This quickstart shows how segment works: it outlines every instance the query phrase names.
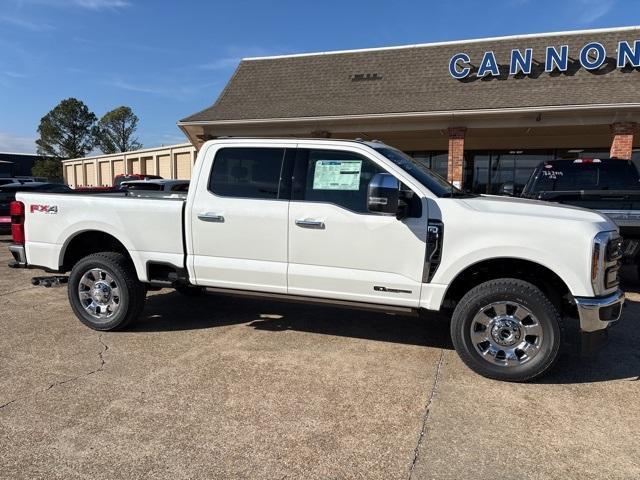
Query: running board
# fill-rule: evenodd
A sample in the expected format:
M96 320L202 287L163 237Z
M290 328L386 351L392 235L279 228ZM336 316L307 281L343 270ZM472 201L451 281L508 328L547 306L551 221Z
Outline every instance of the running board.
M37 286L43 286L47 288L54 287L58 287L64 284L68 284L69 276L54 275L56 276L40 277L33 277L31 280L32 285Z
M328 299L316 297L265 292L252 291L215 287L205 287L206 291L211 293L248 298L261 299L269 299L294 303L313 304L363 310L382 311L388 313L411 315L418 315L418 308L405 307L353 301Z

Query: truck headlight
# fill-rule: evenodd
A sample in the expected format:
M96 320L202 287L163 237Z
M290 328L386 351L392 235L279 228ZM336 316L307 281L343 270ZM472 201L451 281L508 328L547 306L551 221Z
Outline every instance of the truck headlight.
M600 273L601 267L601 255L602 245L598 241L597 236L593 246L592 256L591 275L591 280L595 291L597 291L597 281Z
M594 237L591 264L591 282L596 296L606 293L606 291L616 287L619 283L618 275L619 265L619 261L622 255L622 239L617 232L600 232Z

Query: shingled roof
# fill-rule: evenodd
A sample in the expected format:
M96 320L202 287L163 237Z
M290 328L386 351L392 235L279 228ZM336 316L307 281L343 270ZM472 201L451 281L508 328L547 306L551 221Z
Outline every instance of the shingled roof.
M214 105L184 119L180 123L315 117L492 109L500 108L608 104L640 104L640 72L636 69L615 69L615 59L618 41L632 42L640 38L640 27L513 37L379 49L272 57L242 60L229 82ZM453 79L447 71L451 56L461 51L468 53L474 66L478 66L484 52L493 50L503 72L508 70L511 49L533 48L534 63L543 62L528 76L475 77L461 81ZM591 72L581 68L571 68L565 73L544 73L545 47L569 45L569 59L577 59L581 48L590 41L598 41L606 47L608 60L599 72Z

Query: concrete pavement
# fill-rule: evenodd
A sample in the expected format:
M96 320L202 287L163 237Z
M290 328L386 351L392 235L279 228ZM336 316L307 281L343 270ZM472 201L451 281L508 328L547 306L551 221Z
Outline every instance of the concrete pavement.
M640 442L637 438L640 411L639 294L632 293L622 321L611 331L610 345L595 358L563 357L554 372L537 383L522 385L489 381L470 372L452 351L445 322L400 316L213 296L191 300L169 290L151 293L142 319L125 332L99 334L83 326L70 312L65 289L32 288L28 280L39 272L7 269L6 238L0 237L0 478L90 478L94 479L133 478L332 478L399 479L416 478L640 478Z

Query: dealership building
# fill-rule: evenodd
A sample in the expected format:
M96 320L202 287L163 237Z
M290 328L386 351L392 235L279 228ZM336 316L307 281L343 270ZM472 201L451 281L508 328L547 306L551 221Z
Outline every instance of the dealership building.
M640 120L640 27L525 35L394 47L243 59L214 105L177 122L192 144L176 147L195 152L207 140L223 136L267 136L378 139L399 148L466 189L480 193L498 193L502 183L511 182L521 188L538 162L556 158L601 157L609 156L640 161L640 138L637 131ZM176 155L165 148L125 154L146 161L128 162L118 156L118 172L166 174L174 178L189 178L191 167L178 168ZM107 185L115 172L114 159L106 156L64 161L68 184ZM160 172L158 157L169 155L169 166Z

